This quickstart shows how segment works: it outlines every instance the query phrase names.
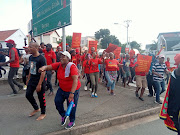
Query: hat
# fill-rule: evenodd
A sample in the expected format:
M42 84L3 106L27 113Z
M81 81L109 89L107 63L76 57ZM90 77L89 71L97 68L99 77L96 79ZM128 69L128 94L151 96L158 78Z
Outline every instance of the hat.
M158 56L160 57L158 58L164 58L166 57L162 54Z
M71 56L69 52L65 51L60 53L66 56L70 59L71 59Z
M7 43L11 43L9 44L15 45L15 44L14 40L8 39L10 40L4 41Z
M176 54L175 58L174 56L175 64L173 65L179 65L180 63L180 53L178 54Z

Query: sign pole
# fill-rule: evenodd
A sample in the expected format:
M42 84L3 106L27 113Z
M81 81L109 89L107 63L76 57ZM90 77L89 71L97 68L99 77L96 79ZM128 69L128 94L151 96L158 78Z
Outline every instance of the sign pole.
M63 42L62 40L63 44L63 51L66 51L66 38L65 31L65 27L63 27L62 30Z
M43 41L43 33L40 37L40 43L44 42Z

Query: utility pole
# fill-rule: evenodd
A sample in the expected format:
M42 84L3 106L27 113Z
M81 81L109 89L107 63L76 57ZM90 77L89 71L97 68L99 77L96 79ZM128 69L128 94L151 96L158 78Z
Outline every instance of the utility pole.
M129 48L131 48L129 46L128 37L128 33L129 23L133 21L129 20L125 20L124 22L126 23L127 33L127 43L126 47Z

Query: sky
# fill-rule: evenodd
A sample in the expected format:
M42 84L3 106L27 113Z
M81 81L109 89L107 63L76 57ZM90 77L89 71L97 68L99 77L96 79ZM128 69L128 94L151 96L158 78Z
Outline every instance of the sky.
M72 0L72 25L66 27L66 35L72 35L73 32L78 32L82 33L82 36L94 36L95 32L101 29L110 29L111 35L115 35L119 39L121 43L126 43L127 39L127 31L124 21L127 20L131 20L129 28L129 41L136 41L142 44L142 49L144 49L146 44L152 44L153 40L157 40L158 34L164 32L169 32L180 31L180 25L179 10L180 0ZM0 31L5 30L18 29L20 28L24 34L28 35L27 29L27 25L32 17L31 0L0 0ZM62 31L61 29L57 31L62 36ZM118 25L113 24L118 22Z

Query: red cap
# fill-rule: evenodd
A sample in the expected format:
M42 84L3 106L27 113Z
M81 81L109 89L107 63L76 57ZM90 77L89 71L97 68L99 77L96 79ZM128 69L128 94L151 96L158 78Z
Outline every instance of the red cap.
M9 44L15 45L15 44L14 40L8 39L10 40L4 41L7 43L11 43Z
M179 65L180 63L180 53L178 54L176 54L175 58L174 56L175 64L173 65Z

